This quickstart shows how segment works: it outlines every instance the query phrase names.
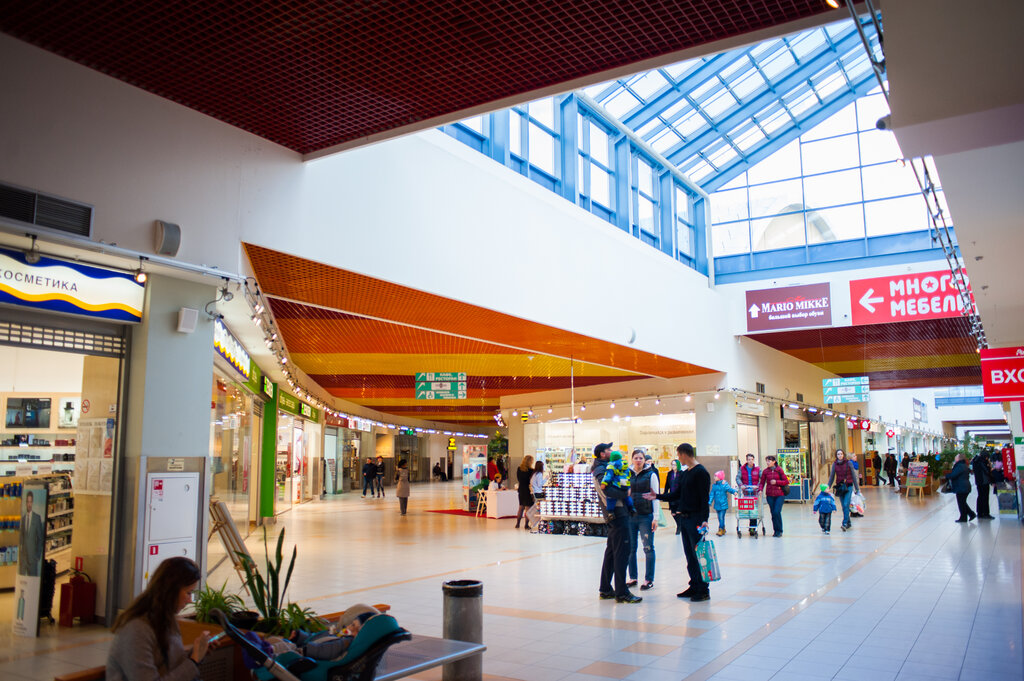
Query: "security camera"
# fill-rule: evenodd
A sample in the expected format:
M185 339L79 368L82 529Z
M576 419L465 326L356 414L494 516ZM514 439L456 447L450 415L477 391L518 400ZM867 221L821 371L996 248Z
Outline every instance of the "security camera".
M892 128L891 114L883 117L879 119L876 123L876 128L879 130L891 130Z

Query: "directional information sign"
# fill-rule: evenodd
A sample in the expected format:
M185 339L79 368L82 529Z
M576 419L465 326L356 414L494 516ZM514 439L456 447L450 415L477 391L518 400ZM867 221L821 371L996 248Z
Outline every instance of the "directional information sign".
M455 372L420 372L415 375L415 396L417 400L450 400L467 398L467 378L465 373Z
M960 316L963 309L963 302L954 282L954 276L950 270L944 270L856 280L850 281L852 324L857 325L954 317ZM967 283L966 274L962 274L963 281Z
M853 377L826 379L822 380L824 401L831 404L853 402L866 402L869 398L869 376Z
M415 374L415 382L467 382L467 374L458 372L420 372Z
M831 325L831 299L829 283L821 283L786 287L747 291L745 304L747 328L748 332Z

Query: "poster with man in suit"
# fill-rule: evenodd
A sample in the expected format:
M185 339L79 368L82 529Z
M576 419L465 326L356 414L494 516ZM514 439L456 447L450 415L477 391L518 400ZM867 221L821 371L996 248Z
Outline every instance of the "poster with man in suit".
M42 567L45 552L47 499L49 486L45 483L26 483L23 488L20 519L21 523L18 550L18 565L15 592L18 596L15 600L15 616L13 630L16 635L34 637L38 635L38 628Z

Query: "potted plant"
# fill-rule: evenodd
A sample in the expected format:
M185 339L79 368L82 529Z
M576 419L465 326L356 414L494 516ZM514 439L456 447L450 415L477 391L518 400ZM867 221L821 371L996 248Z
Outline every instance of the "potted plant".
M237 612L245 610L245 605L241 598L234 594L226 593L226 582L218 589L214 589L208 582L201 590L196 593L192 607L192 614L197 622L208 623L216 623L210 614L215 609L220 610L229 616Z

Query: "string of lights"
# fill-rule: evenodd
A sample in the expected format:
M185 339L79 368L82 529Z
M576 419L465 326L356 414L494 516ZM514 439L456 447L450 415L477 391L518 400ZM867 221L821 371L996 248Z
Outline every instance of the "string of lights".
M474 438L486 438L490 436L484 434L411 426L386 422L353 414L338 410L317 395L305 384L299 371L290 360L287 348L276 324L268 302L255 279L249 276L244 282L243 291L251 313L251 321L263 334L266 347L272 352L289 387L296 396L313 406L336 418L363 421L373 426L395 430L411 430L418 433Z

